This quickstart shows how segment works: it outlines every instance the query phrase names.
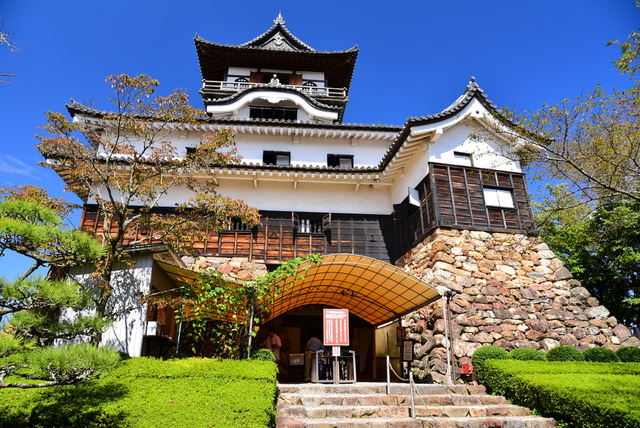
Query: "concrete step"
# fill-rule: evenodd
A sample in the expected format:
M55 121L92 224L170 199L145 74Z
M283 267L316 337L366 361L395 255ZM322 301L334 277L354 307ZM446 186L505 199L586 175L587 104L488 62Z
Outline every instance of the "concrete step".
M395 406L389 405L373 406L325 405L313 406L297 405L290 405L278 407L278 415L285 417L304 419L337 418L409 418L411 409L409 405ZM526 416L530 415L529 409L507 404L501 405L459 406L425 406L415 405L416 417L444 417L449 418L507 416Z
M388 427L477 428L503 427L512 428L549 428L557 426L554 420L532 416L529 409L509 404L504 397L488 395L484 386L456 385L418 384L414 397L416 417L411 419L411 409L410 386L406 384L391 384L387 394L387 383L329 384L283 384L279 385L279 394L277 406L277 428Z
M323 394L387 394L387 384L379 382L362 382L354 384L320 384L314 383L292 384L279 384L279 389L281 393L291 393L310 394L314 393ZM452 385L430 384L416 384L417 391L422 395L445 395L450 394L469 395L486 394L486 388L482 385ZM390 383L390 394L405 395L410 394L410 386L406 383Z
M301 420L296 419L278 418L277 428L499 428L556 428L555 420L531 416L527 417L502 417L480 418L385 418L363 419L344 419L332 418Z
M292 405L315 406L323 405L362 406L410 406L410 395L362 394L316 394L280 393L278 401L278 405ZM446 395L421 395L415 397L416 404L444 406L474 406L506 404L506 400L503 396L481 395L466 395L456 394Z

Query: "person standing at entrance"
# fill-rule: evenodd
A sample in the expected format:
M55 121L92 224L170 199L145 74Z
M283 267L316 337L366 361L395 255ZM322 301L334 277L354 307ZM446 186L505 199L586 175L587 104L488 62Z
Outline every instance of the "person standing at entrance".
M268 335L265 341L261 344L267 349L271 350L274 355L276 359L276 363L279 363L280 359L280 351L282 344L280 337L275 333L275 329L272 327L268 327Z
M311 375L311 370L313 357L314 353L315 353L323 349L323 344L321 340L317 338L317 337L314 333L306 344L305 349L305 381L310 381Z

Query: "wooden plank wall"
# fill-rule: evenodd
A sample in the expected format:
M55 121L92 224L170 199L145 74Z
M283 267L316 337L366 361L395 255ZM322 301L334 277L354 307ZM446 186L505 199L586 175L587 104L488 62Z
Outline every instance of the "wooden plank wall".
M524 174L481 169L477 168L442 164L430 163L430 174L417 186L420 196L420 206L417 212L408 218L396 221L396 234L399 238L396 249L399 254L406 252L433 230L439 227L497 232L530 233L534 227L526 181ZM505 208L486 206L483 188L493 188L511 191L513 197L515 208Z
M407 218L393 219L392 215L385 216L338 214L332 213L329 228L322 233L301 233L294 223L306 218L311 218L314 225L329 213L262 212L262 224L252 230L206 231L204 240L191 243L194 251L198 255L247 257L251 260L262 260L268 263L279 263L312 253L328 254L335 253L348 253L369 256L383 261L392 262L400 255L406 252L433 230L439 227L497 232L530 233L534 227L525 176L520 173L513 173L460 166L431 163L429 175L416 187L420 196L420 207L408 206L405 208L413 213ZM512 193L515 209L486 206L483 189L487 187L508 190ZM100 234L103 228L95 207L85 207L81 226ZM139 228L132 231L131 240L146 236L153 232Z
M346 253L363 255L389 262L391 259L390 250L393 246L393 229L391 216L377 216L333 214L327 231L323 233L300 233L294 228L292 212L262 212L261 225L246 231L206 231L204 239L190 244L197 255L246 257L252 260L262 260L268 263L279 263L312 253L328 254L335 253ZM86 206L82 218L82 227L90 230L95 233L102 233L102 222L95 207ZM129 238L124 241L124 245L143 236L148 236L152 231L133 229ZM317 217L327 213L308 213L312 217ZM153 240L147 243L162 243ZM298 213L303 219L305 213Z

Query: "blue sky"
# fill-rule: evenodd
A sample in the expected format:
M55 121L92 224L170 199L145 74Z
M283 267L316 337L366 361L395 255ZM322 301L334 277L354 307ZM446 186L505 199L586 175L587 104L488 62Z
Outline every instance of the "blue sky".
M432 114L443 110L462 93L472 75L495 105L530 111L602 85L606 89L628 86L628 82L611 64L619 54L617 46L606 47L607 40L623 39L640 24L640 11L633 0L599 0L477 1L463 0L374 2L369 1L271 2L247 0L240 3L195 0L173 1L112 0L108 2L25 0L0 0L0 20L24 50L19 56L0 46L0 73L19 73L0 88L0 185L33 184L48 189L51 194L79 203L75 196L63 191L63 182L50 171L36 166L41 159L34 146L46 110L63 111L71 97L81 102L92 100L98 108L108 109L106 76L117 73L148 74L161 81L160 92L167 93L177 87L191 89L193 105L202 106L197 92L201 80L193 40L196 33L210 41L235 45L251 40L269 28L280 11L290 31L313 48L324 51L341 50L357 45L360 49L344 122L402 124L406 117ZM12 277L23 272L27 263L10 256L0 259L0 274Z

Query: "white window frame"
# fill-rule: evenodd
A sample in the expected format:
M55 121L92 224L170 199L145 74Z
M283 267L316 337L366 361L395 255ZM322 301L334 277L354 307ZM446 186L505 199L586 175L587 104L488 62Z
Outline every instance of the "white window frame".
M483 187L483 193L486 205L489 206L504 208L515 208L515 203L512 191L507 189L491 188Z

